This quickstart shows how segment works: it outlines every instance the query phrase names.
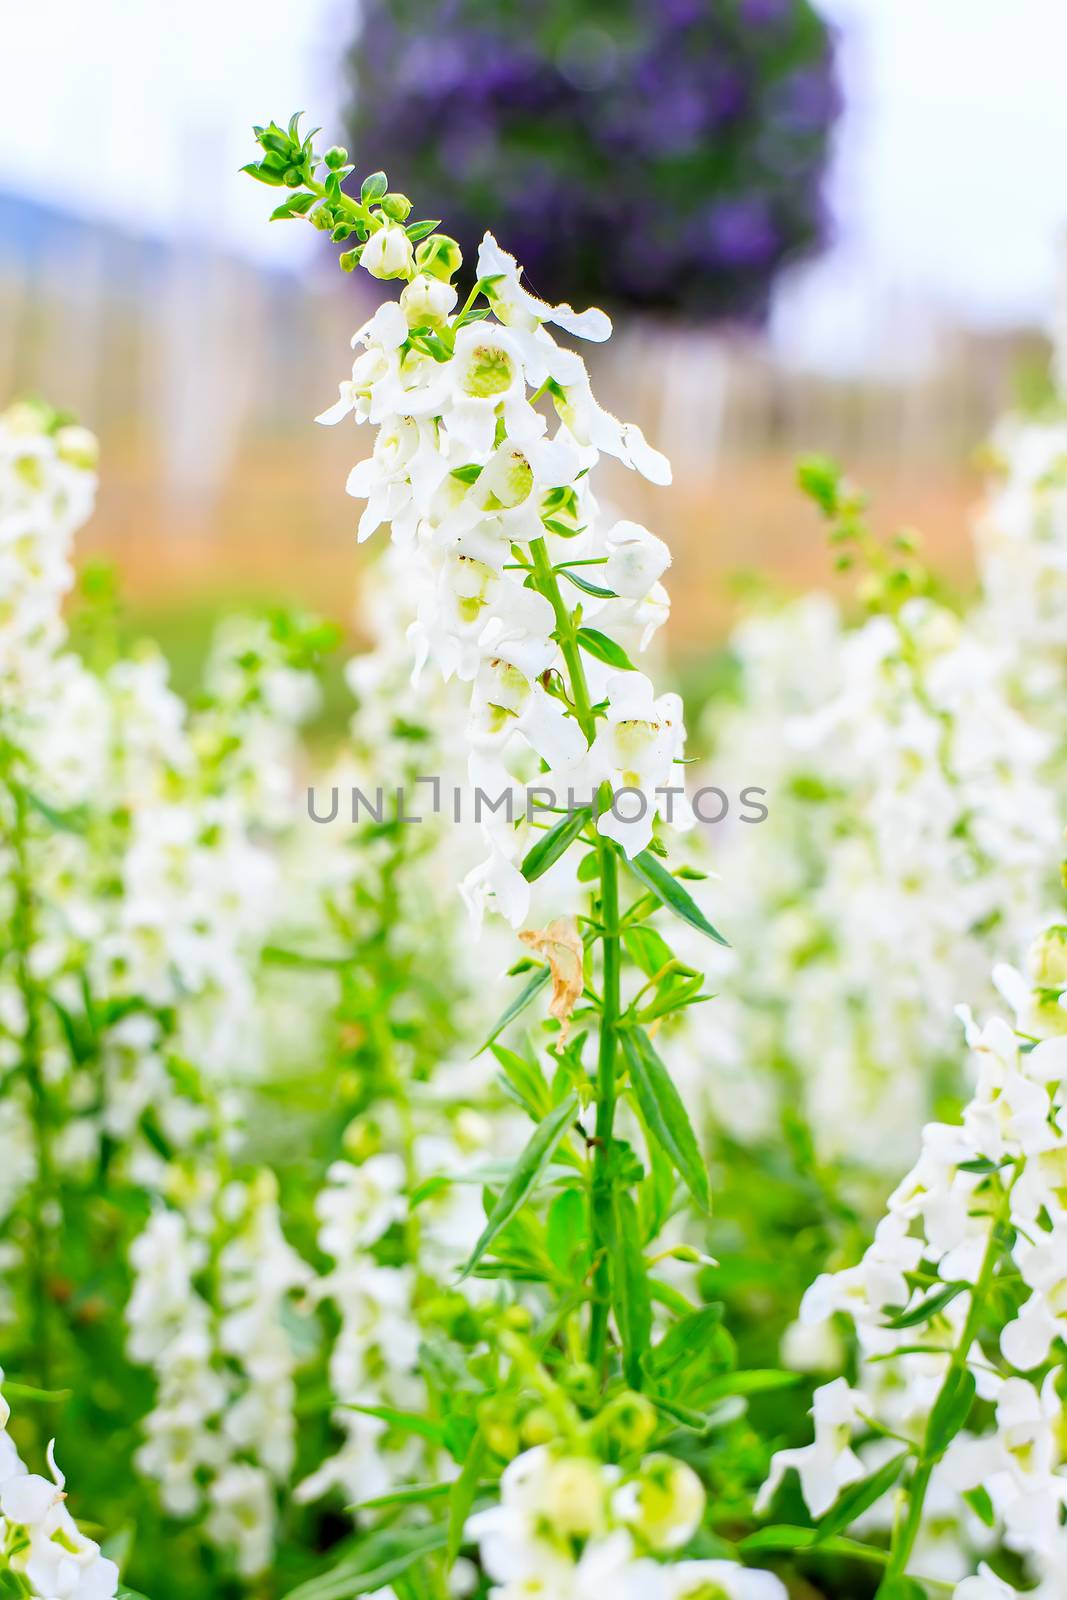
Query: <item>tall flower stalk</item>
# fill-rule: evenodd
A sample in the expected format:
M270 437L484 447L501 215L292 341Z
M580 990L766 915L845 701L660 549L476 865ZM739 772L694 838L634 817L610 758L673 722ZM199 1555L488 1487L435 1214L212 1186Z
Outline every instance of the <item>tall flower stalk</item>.
M780 1596L780 1585L727 1560L672 1563L705 1520L705 1490L692 1470L660 1450L709 1403L707 1351L731 1365L717 1309L692 1300L656 1269L673 1257L698 1265L697 1252L661 1237L675 1211L709 1205L709 1177L687 1110L653 1044L661 1020L707 999L700 973L676 957L655 919L670 916L723 943L682 880L701 873L666 866L660 827L692 825L681 779L685 733L678 696L658 693L631 658L646 647L670 608L661 579L670 562L668 547L645 527L604 517L593 490L593 470L604 453L659 484L671 481L668 461L642 435L597 404L582 357L555 342L550 328L599 343L611 334L607 316L544 303L526 289L518 263L488 233L480 245L473 286L461 297L457 244L434 221L412 222L408 197L389 190L384 172L363 182L357 199L341 187L353 171L342 149L319 156L296 118L256 130L263 157L245 170L286 194L274 218L304 217L346 247L340 263L401 287L355 334L352 374L321 421L352 417L377 429L372 454L353 469L348 491L367 503L359 521L360 540L387 526L416 605L410 633L417 678L426 663L470 686L466 747L476 817L480 800L487 859L466 875L461 888L476 925L495 910L521 931L525 981L488 1038L504 1085L535 1125L516 1160L486 1172L484 1223L459 1280L488 1279L501 1298L448 1312L444 1350L431 1341L422 1359L430 1418L406 1418L394 1409L356 1407L437 1442L454 1458L444 1567L415 1536L410 1559L439 1584L464 1544L477 1540L488 1577L639 1583L643 1595ZM532 1477L550 1498L561 1493L559 1528L526 1537L508 1506ZM550 1000L543 1059L513 1026L543 996ZM466 1518L504 1474L500 1513ZM408 1196L413 1207L451 1179L445 1174ZM405 1492L436 1503L436 1485ZM568 1514L566 1482L582 1499Z

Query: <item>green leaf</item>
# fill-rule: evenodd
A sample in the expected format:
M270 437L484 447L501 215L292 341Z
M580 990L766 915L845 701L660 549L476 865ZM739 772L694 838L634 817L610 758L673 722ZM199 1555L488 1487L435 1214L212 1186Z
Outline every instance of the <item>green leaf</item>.
M927 1600L927 1592L923 1585L906 1575L900 1575L883 1583L877 1591L876 1600Z
M995 1511L990 1497L985 1488L980 1486L973 1489L963 1491L962 1498L970 1505L972 1509L986 1527L993 1528L995 1521Z
M346 1403L342 1402L341 1407L381 1420L389 1426L420 1437L443 1447L445 1442L445 1435L443 1425L417 1413L409 1413L387 1406L365 1404L352 1402Z
M818 1522L816 1543L821 1544L842 1531L879 1500L898 1481L909 1458L909 1451L902 1451L871 1474L848 1487L833 1506Z
M69 1399L74 1391L70 1389L45 1389L19 1382L4 1376L1 1384L3 1394L20 1401L50 1403L58 1403Z
M932 1318L959 1295L969 1289L970 1285L963 1281L948 1284L933 1292L910 1309L900 1312L885 1322L885 1327L897 1330L913 1327Z
M442 1522L431 1526L400 1531L386 1530L361 1540L356 1554L348 1557L323 1574L302 1583L288 1593L284 1600L348 1600L352 1597L368 1594L387 1585L405 1572L422 1557L445 1547L447 1542L447 1525Z
M828 457L813 454L798 460L796 471L798 485L819 507L827 515L832 515L836 508L841 491L841 471L837 464Z
M695 1353L700 1353L722 1324L722 1304L713 1304L701 1307L676 1321L650 1352L647 1363L649 1371L658 1377L667 1375L674 1367L691 1362Z
M631 1083L646 1125L668 1155L697 1203L707 1212L711 1206L710 1184L706 1165L682 1099L666 1068L643 1029L633 1027L622 1032L623 1049L630 1071Z
M663 905L681 919L719 944L728 947L728 942L710 923L692 898L675 877L647 849L632 858L624 857L628 869Z
M433 1500L445 1498L450 1494L453 1486L452 1482L435 1482L431 1483L405 1485L389 1492L363 1501L355 1502L345 1508L352 1513L389 1508L397 1505L420 1504Z
M368 205L382 198L388 190L388 181L385 172L380 170L366 177L361 185L360 198L362 204Z
M738 1549L743 1555L756 1555L768 1552L780 1552L810 1549L816 1544L817 1529L784 1525L772 1525L747 1536L739 1542ZM845 1555L884 1566L888 1559L887 1551L842 1537L833 1537L818 1545L819 1553Z
M440 219L426 220L408 224L405 229L406 234L413 242L417 242L432 233L440 224Z
M745 1396L752 1394L770 1392L795 1386L803 1381L803 1374L777 1369L749 1369L722 1374L711 1378L702 1384L702 1392L706 1399L719 1398L736 1395Z
M548 831L540 836L525 856L520 869L527 881L533 882L549 869L565 852L591 820L592 814L590 807L583 807L564 817Z
M927 1459L938 1460L967 1421L975 1398L976 1386L974 1375L966 1368L951 1367L929 1416L923 1448L923 1452Z
M634 924L623 928L623 940L628 952L638 967L651 979L673 959L673 953L667 943L657 931L647 926Z
M446 1550L446 1566L450 1569L457 1558L464 1543L464 1531L479 1485L479 1478L486 1453L486 1444L483 1434L479 1429L468 1448L461 1472L452 1487L449 1506L448 1536Z
M609 665L621 670L636 670L624 649L615 641L599 630L582 626L577 631L576 638L580 646L593 656Z
M284 180L280 173L273 171L259 163L249 163L239 168L240 171L265 184L276 187L284 185Z
M496 1236L521 1209L565 1134L576 1112L579 1097L572 1092L541 1122L520 1156L509 1179L489 1216L486 1226L460 1276L461 1281L472 1272Z
M585 1243L587 1208L583 1194L574 1188L565 1188L554 1200L549 1210L546 1227L546 1251L556 1266L565 1276L579 1246Z
M88 825L88 812L85 806L80 806L63 811L58 810L34 792L27 790L23 793L29 805L55 829L69 833L84 833Z
M551 968L547 964L538 968L521 991L506 1008L481 1047L479 1054L492 1044L548 984L551 976Z
M612 1263L612 1298L623 1349L623 1364L627 1381L634 1390L643 1386L643 1359L648 1350L652 1327L652 1315L647 1273L642 1252L636 1207L628 1190L615 1186L611 1195L611 1225L609 1233Z
M494 1042L490 1047L508 1083L516 1096L535 1121L539 1121L552 1107L550 1090L539 1065L532 1063L515 1051Z
M616 591L596 584L569 568L565 567L557 570L575 586L585 593L598 598L618 598Z

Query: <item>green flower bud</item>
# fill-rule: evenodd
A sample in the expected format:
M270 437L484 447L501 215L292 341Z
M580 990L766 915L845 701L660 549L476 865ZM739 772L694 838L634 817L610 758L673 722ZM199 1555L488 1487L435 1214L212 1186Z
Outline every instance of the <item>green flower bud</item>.
M348 151L342 147L336 146L326 152L324 159L325 165L331 170L337 170L348 162Z
M88 471L95 470L98 464L99 448L97 439L89 430L81 426L72 424L61 427L55 435L58 454L64 461Z
M452 277L462 264L462 253L457 242L449 237L441 234L435 234L420 242L415 250L415 262L418 270L445 281Z
M390 192L385 195L380 202L381 210L392 220L401 222L405 221L412 209L411 201L403 194L396 192Z
M1067 925L1054 925L1045 930L1031 945L1028 958L1028 970L1035 984L1044 989L1061 989L1067 986Z
M578 1403L593 1403L598 1399L600 1390L599 1378L595 1369L589 1363L575 1363L566 1372L563 1379L566 1389Z
M597 1420L597 1424L624 1453L641 1451L654 1433L657 1425L657 1417L654 1407L644 1396L633 1392L625 1392L615 1397Z
M521 1426L522 1443L528 1448L549 1443L559 1435L559 1427L556 1419L548 1406L540 1406L533 1409L523 1420Z

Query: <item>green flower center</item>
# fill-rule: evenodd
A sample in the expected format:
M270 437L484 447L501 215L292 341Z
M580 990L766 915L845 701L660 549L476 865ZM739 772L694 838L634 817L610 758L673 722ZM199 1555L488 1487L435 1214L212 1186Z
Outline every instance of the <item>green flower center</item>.
M504 392L511 386L513 373L511 358L506 351L491 345L477 346L472 353L464 384L465 392L475 398L489 398Z

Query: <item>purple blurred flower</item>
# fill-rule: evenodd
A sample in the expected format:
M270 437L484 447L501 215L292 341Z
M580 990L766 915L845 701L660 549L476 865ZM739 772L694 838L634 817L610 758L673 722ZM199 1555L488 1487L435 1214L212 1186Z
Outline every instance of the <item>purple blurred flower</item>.
M363 29L352 59L357 86L352 121L354 158L363 171L380 167L424 209L442 217L470 256L487 224L522 258L540 293L574 301L619 302L717 317L761 315L781 261L818 244L828 231L822 189L830 135L839 107L832 37L807 0L615 0L610 11L583 0L542 0L537 8L517 8L507 0L365 0Z

